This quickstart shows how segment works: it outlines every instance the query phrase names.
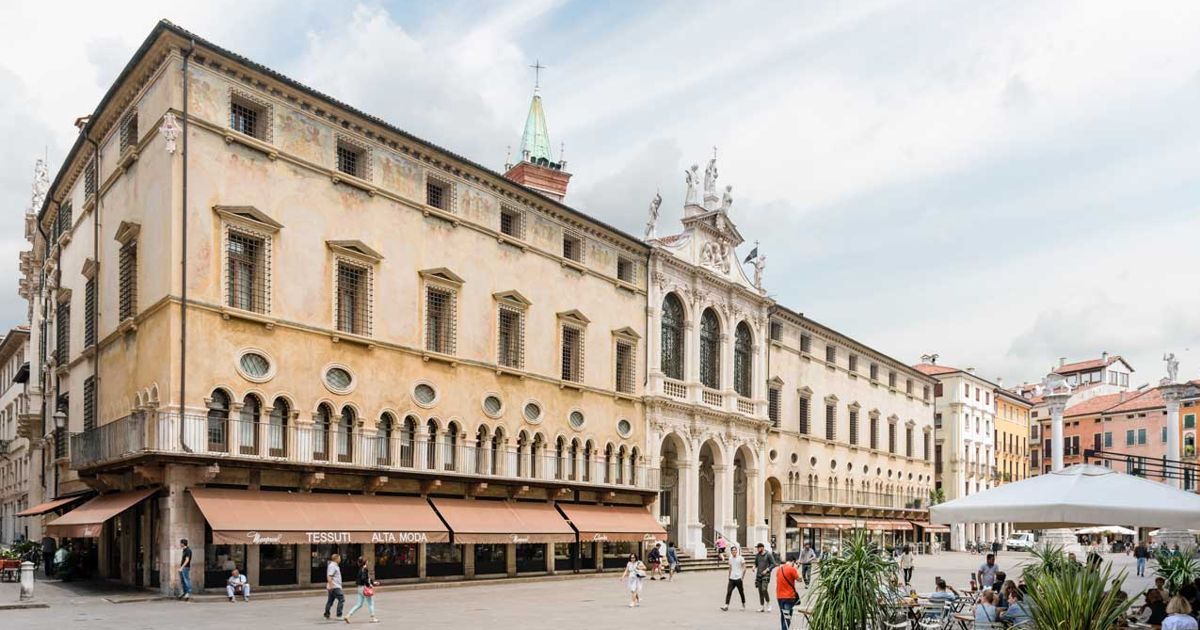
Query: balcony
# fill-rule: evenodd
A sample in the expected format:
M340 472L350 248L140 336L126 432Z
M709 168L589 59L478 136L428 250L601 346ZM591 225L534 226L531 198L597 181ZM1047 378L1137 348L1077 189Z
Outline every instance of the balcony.
M792 503L875 509L904 510L924 511L928 507L924 497L912 497L901 495L835 488L798 485L789 488L786 500Z
M180 441L180 415L175 413L135 414L70 437L71 467L80 471L152 455L177 455L183 457L274 464L339 468L373 474L410 472L424 476L453 477L525 484L535 482L655 491L659 490L658 470L596 452L587 460L580 451L574 458L568 450L556 455L549 446L534 454L529 448L466 444L459 440L404 438L398 430L390 437L326 430L309 425L299 426L229 420L210 421L205 415L183 416L183 445Z
M663 389L665 394L673 398L681 400L686 400L687 396L687 386L682 383L681 382L669 379L663 379Z
M754 415L755 411L754 404L751 400L739 397L736 402L738 412L747 415Z
M702 391L702 401L707 405L718 408L723 407L724 399L721 393L712 389L704 388Z

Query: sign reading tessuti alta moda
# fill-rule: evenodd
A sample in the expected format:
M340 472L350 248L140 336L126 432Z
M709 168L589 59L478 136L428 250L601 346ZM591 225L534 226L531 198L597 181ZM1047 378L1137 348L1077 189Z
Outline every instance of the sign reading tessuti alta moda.
M449 533L443 532L396 531L229 531L213 530L213 543L218 544L352 544L356 543L389 544L443 543L449 542Z

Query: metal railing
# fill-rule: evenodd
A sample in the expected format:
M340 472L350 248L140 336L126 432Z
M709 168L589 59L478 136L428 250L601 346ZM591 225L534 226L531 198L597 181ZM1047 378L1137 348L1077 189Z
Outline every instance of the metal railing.
M786 495L786 501L794 503L808 503L826 505L842 505L846 506L916 510L923 510L928 507L926 499L921 497L839 488L833 488L800 484L790 487Z
M397 431L388 436L307 425L291 425L210 418L200 415L184 415L181 433L178 413L163 412L131 415L70 437L71 466L79 470L147 454L185 454L244 460L326 465L358 469L432 471L460 476L567 482L655 490L659 488L658 470L599 451L586 458L584 451L555 453L552 447L534 448L505 444L476 444L474 440L438 435L432 442L420 434L408 437Z

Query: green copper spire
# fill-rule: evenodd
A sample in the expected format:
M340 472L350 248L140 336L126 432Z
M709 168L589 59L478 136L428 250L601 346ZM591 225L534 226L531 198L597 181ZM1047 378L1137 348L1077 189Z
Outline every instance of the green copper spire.
M518 157L522 160L526 160L537 163L544 159L547 162L552 163L550 139L548 133L545 115L542 107L540 95L535 92L530 106L522 138Z

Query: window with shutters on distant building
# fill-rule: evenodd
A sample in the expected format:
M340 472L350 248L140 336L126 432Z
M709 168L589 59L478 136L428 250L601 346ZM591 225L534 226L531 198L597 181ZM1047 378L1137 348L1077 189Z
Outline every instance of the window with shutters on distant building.
M798 411L799 433L807 435L810 434L810 400L808 396L801 395L798 402Z
M826 425L825 430L825 438L831 441L835 441L837 437L836 426L836 407L832 404L827 404L825 411L825 421Z

